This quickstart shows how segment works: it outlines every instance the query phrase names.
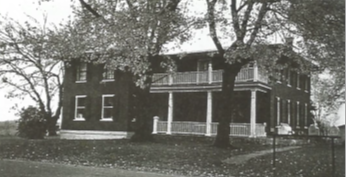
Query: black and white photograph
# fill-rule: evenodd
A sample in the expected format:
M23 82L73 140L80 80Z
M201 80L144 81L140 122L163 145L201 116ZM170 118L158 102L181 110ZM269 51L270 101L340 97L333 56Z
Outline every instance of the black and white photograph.
M345 0L14 0L8 1L2 0L0 9L0 177L345 177Z

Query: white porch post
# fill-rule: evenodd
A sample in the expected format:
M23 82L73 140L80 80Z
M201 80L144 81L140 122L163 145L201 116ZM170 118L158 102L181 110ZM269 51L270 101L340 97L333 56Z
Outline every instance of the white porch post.
M213 71L212 67L212 63L213 62L209 61L208 66L208 80L210 85L212 82L212 77L213 79L212 73L213 75L212 69Z
M206 125L206 136L211 136L211 131L212 115L212 93L213 92L209 91L207 93L207 110Z
M173 93L171 92L169 92L168 105L168 113L167 128L167 134L171 134L172 125L173 117Z
M250 137L256 137L256 90L251 90L251 109L250 126Z
M254 73L253 79L255 82L258 81L258 66L256 61L254 61L253 68L253 75Z
M153 130L152 134L157 134L157 129L159 117L158 116L154 116L153 119Z

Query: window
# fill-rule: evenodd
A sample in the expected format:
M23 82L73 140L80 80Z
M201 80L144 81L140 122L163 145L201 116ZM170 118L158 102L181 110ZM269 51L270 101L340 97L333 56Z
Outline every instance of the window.
M277 125L281 124L280 123L280 99L281 98L277 97Z
M291 79L290 83L292 86L293 87L297 86L296 85L297 80L296 82L297 74L297 73L293 71L291 71L291 77L290 75Z
M296 124L298 128L300 125L300 108L299 101L297 101L296 106L296 114L297 112L296 119Z
M87 78L87 63L83 63L85 62L81 63L77 66L77 76L76 81L79 82L86 82Z
M208 60L202 59L200 60L199 60L197 65L198 71L208 71L210 61Z
M296 74L296 78L297 84L296 85L297 89L300 89L300 74L298 73Z
M287 70L287 85L290 86L291 86L291 72L289 68Z
M287 122L290 126L291 120L291 105L289 104L291 104L290 100L287 100Z
M114 95L103 95L102 98L102 119L100 120L112 120L113 118L113 111Z
M114 81L114 70L109 68L106 67L108 66L105 66L103 72L103 81Z
M306 92L309 92L310 78L309 76L306 76L305 84L304 88Z
M75 97L75 116L74 120L85 120L85 116L86 104L86 95L79 95Z
M304 118L305 124L305 128L309 127L308 126L307 123L308 125L307 119L308 121L308 107L307 103L305 103L304 112Z

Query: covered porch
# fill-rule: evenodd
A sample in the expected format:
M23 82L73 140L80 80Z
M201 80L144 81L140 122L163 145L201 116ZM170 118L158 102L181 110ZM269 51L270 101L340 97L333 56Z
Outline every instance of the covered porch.
M218 125L217 114L221 108L218 104L220 99L222 96L221 92L208 90L210 91L183 93L179 92L157 93L152 95L154 95L161 98L156 100L156 107L158 111L154 113L153 128L153 134L176 134L195 135L216 136ZM260 90L254 88L246 90L237 91L237 103L234 117L231 121L230 128L230 136L247 137L261 137L266 136L266 123L269 116L264 113L268 112L269 106L262 98L266 98L265 93Z

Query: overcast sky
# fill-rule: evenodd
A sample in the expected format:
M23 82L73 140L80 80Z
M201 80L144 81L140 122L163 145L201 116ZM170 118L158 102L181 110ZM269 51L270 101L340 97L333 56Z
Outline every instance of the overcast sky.
M0 16L7 16L24 23L27 19L28 21L27 14L39 20L43 20L43 14L46 13L48 18L48 23L60 23L63 19L67 19L71 12L70 6L71 4L71 0L53 0L53 2L38 4L38 0L10 0L8 1L2 0L0 7ZM0 115L0 121L18 119L14 115L15 111L10 111L10 109L13 105L17 104L21 107L29 105L33 103L29 100L20 100L16 99L12 100L6 99L4 96L7 91L4 89L0 89L0 106L1 110Z
M39 5L37 0L11 0L7 1L3 0L0 7L0 16L7 16L24 23L28 18L25 16L29 15L39 20L43 20L43 14L47 14L48 19L48 23L58 23L67 18L71 13L71 0L52 0L52 2L46 2ZM30 100L9 100L4 97L6 90L4 89L0 89L0 104L1 110L0 117L0 121L18 119L14 115L14 111L10 111L10 107L17 103L21 107L31 104ZM190 51L214 49L215 48L210 38L207 34L207 30L198 31L198 35L203 37L196 37L198 42L194 41L192 46L190 42L182 46L181 49ZM339 112L341 120L338 120L341 124L345 122L345 105ZM201 7L204 1L198 1L198 8L194 8L194 13L202 10L206 7Z

